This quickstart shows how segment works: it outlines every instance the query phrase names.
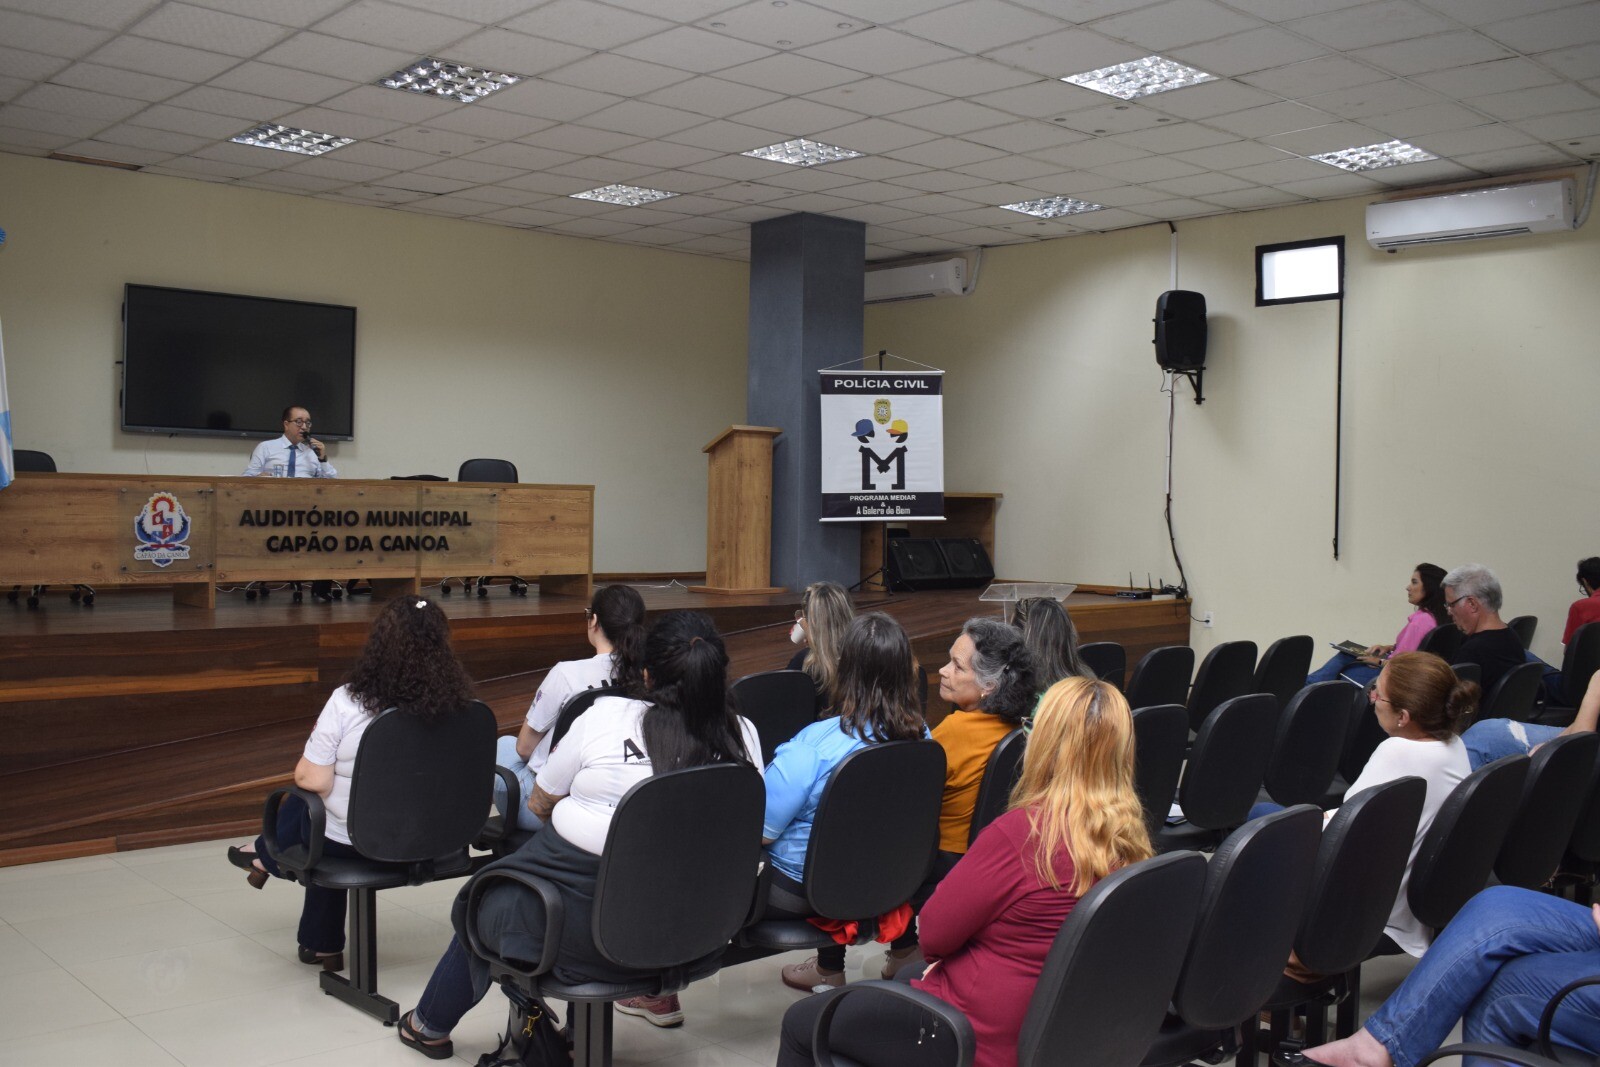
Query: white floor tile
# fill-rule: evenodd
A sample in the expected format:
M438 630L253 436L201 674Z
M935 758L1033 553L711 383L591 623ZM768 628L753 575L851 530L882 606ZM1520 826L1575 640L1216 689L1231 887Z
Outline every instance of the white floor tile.
M56 962L65 966L237 937L237 932L181 899L168 899L150 903L104 909L84 914L57 916L16 924L16 930Z
M0 923L0 977L18 976L43 970L59 969L57 962L8 924Z
M67 868L59 873L51 873L0 884L0 919L13 925L55 916L88 915L103 909L173 899L173 894L109 860L105 866ZM62 863L77 864L77 860L69 860Z
M453 930L448 924L403 908L387 907L383 893L379 893L377 922L380 976L385 966L395 966L426 961L430 964L443 955L453 936ZM248 935L258 943L287 959L298 960L297 924L283 927L252 932ZM298 912L293 921L298 924Z
M298 885L282 880L273 880L260 890L252 889L244 879L243 872L239 872L238 884L218 891L196 893L184 899L202 912L224 923L237 932L251 934L278 928L293 928L298 922L303 899L303 890Z
M245 871L228 863L224 850L213 847L210 852L171 859L156 857L146 857L144 862L128 867L142 877L178 896L187 899L199 894L243 886L249 890Z
M120 866L113 854L105 854L5 867L0 867L0 891L10 885L43 877L58 877L81 874L93 871L111 870Z
M269 999L255 992L152 1013L130 1020L143 1032L188 1067L262 1067L323 1052L373 1043L390 1032L373 1018L323 993L313 979L277 989Z
M4 1022L7 1040L60 1031L115 1020L118 1012L65 970L58 969L0 977L0 1005L4 1005Z
M242 935L223 940L170 948L71 966L67 970L124 1015L129 1017L246 994L263 994L294 983L315 987L315 969L287 961Z
M14 1041L8 1039L3 1061L20 1065L47 1064L75 1065L80 1064L114 1064L118 1067L179 1067L181 1063L125 1019L118 1020L77 1027Z
M231 845L245 845L251 842L244 836L221 842L209 841L131 850L116 853L112 856L119 865L133 869L153 864L162 864L180 860L201 859L213 859L226 869L238 871L241 881L244 873L229 864L226 858L226 846Z

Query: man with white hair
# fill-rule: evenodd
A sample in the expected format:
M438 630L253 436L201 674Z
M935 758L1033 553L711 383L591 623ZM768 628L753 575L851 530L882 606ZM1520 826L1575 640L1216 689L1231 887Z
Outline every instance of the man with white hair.
M1505 673L1528 659L1520 641L1498 614L1503 602L1502 587L1493 572L1481 564L1470 564L1457 567L1446 574L1442 582L1447 610L1452 620L1467 636L1455 657L1456 662L1477 664L1481 672L1481 687L1485 693L1490 692Z

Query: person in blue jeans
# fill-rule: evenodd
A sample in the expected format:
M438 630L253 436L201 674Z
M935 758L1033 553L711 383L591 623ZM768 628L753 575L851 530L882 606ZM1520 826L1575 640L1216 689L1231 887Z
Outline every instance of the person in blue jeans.
M1473 770L1508 755L1529 753L1538 746L1559 736L1596 730L1600 715L1600 670L1591 677L1573 723L1564 728L1506 719L1486 719L1473 724L1462 735Z
M1464 1041L1526 1047L1534 1041L1545 1004L1556 991L1572 980L1600 972L1600 906L1589 908L1539 892L1497 885L1475 895L1440 934L1413 971L1355 1035L1308 1050L1288 1062L1345 1067L1410 1067L1443 1043L1458 1020L1462 1020ZM1568 996L1554 1018L1552 1041L1593 1054L1600 1052L1600 987L1585 987Z
M1413 610L1392 644L1371 646L1359 657L1340 650L1322 666L1308 675L1307 684L1343 679L1364 687L1376 678L1386 659L1397 654L1417 650L1423 637L1435 627L1448 621L1442 584L1446 570L1432 563L1419 563L1409 579L1406 596Z

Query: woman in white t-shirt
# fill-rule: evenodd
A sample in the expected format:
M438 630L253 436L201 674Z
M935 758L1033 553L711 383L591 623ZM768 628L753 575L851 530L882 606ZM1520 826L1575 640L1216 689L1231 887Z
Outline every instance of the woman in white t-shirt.
M536 775L529 807L548 825L519 850L490 867L533 872L557 885L566 907L563 935L554 971L563 981L618 981L633 977L602 957L591 941L591 909L600 860L615 808L629 788L656 773L722 762L742 763L760 769L758 735L750 722L734 713L726 689L727 653L710 619L700 612L676 611L666 614L651 627L644 646L644 688L634 697L602 697L574 723ZM487 965L466 951L462 934L467 888L462 888L452 915L458 932L435 969L415 1009L400 1018L398 1029L401 1042L432 1059L448 1059L455 1053L448 1035L464 1013L481 999L490 986ZM511 958L539 960L543 951L544 913L536 895L510 882L486 890L477 915L478 935L495 950Z
M562 707L574 696L586 690L610 685L632 691L639 686L644 637L644 604L638 592L627 585L614 585L596 589L586 613L586 638L596 654L588 658L558 662L550 670L534 696L518 735L499 738L496 763L511 770L519 780L521 796L531 802L537 772L550 756L552 731ZM517 825L522 829L539 830L544 823L526 804L517 811ZM505 809L505 786L497 775L495 782L496 808Z
M426 718L457 713L473 699L471 681L451 650L448 621L438 606L425 599L405 597L389 603L374 622L367 641L345 684L334 691L324 706L294 772L294 784L323 797L325 815L323 855L336 857L360 855L351 845L346 822L352 771L360 740L373 716L389 708ZM307 884L298 933L300 962L342 970L347 892ZM277 835L280 845L305 844L310 831L306 805L294 797L287 797L278 811ZM249 884L261 889L270 874L279 874L259 837L251 848L229 847L228 860L247 871Z

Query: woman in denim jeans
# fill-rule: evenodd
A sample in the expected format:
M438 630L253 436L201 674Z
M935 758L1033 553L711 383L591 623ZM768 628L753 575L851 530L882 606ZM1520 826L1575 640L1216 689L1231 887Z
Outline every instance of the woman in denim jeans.
M1591 677L1573 722L1565 728L1507 719L1489 719L1478 721L1462 734L1473 770L1508 755L1528 753L1542 744L1562 735L1595 731L1600 717L1600 670Z
M1440 1046L1460 1019L1464 1041L1526 1047L1535 1040L1542 1011L1552 994L1574 979L1600 973L1600 905L1590 909L1543 893L1498 885L1476 895L1443 930L1414 970L1354 1036L1311 1049L1288 1062L1346 1067L1413 1067L1421 1057ZM1553 1042L1594 1054L1600 1051L1600 987L1585 987L1567 997L1555 1017L1551 1035Z

